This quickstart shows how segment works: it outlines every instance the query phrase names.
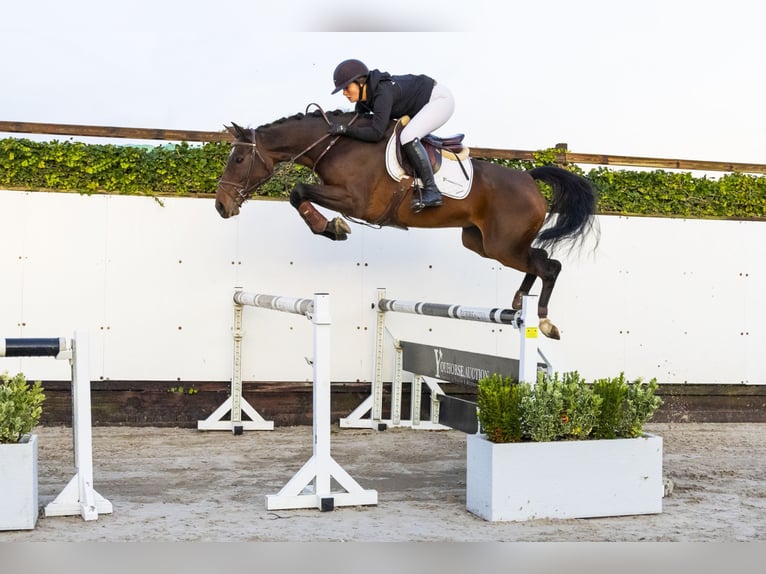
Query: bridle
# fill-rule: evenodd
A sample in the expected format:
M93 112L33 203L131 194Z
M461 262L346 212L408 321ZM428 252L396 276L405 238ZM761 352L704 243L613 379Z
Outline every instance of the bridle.
M231 146L246 146L251 148L250 164L244 186L237 183L220 179L219 185L231 186L234 190L234 198L235 204L239 208L251 197L255 190L272 178L277 171L272 168L267 176L251 184L252 173L257 157L269 171L269 164L259 150L256 139L257 130L251 129L251 141L234 140ZM332 136L328 133L288 160L288 168L292 167L296 160L306 154L318 145ZM341 136L335 136L329 143L313 163L312 171L316 173L316 166ZM332 124L324 111L317 103L307 105L306 112L313 106L317 107L323 118L328 125ZM351 120L348 125L352 124L359 117L357 113Z
M274 174L273 170L265 177L251 184L251 180L256 158L268 169L268 164L258 148L256 138L256 130L251 130L252 138L250 142L237 140L231 143L232 146L246 146L251 148L250 164L244 186L234 182L223 180L219 180L219 185L226 185L231 186L234 190L234 200L238 208L241 207L244 202L251 197L254 191L260 186L270 179Z

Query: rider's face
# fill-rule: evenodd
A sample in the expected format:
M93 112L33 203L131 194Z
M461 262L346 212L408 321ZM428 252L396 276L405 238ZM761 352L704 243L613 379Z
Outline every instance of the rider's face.
M357 82L353 82L343 89L343 94L351 103L355 103L359 101L360 97L360 86Z

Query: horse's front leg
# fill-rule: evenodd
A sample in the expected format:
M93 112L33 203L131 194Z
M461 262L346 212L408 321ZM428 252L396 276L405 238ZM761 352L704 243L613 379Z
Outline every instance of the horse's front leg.
M321 235L333 240L346 240L349 233L351 233L351 228L342 218L336 217L330 221L316 209L310 200L308 191L314 186L309 186L305 184L298 184L293 190L290 195L290 202L296 209L300 215L314 234Z

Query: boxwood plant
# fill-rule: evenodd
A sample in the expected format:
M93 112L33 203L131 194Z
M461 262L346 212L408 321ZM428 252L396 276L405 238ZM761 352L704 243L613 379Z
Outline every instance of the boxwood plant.
M613 378L600 379L588 385L576 371L552 376L540 371L535 386L525 382L517 383L510 378L494 374L480 380L478 387L478 417L482 430L492 442L507 442L603 439L639 437L644 426L663 402L655 393L658 387L656 378L645 384L641 378L627 382L623 373Z
M0 443L14 443L19 442L23 435L27 434L38 424L42 411L41 405L45 398L40 380L30 385L21 372L12 378L6 373L1 373L0 378Z

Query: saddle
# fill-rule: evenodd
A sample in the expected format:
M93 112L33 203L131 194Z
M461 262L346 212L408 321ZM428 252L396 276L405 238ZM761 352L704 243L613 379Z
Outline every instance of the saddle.
M431 163L433 173L437 173L441 166L443 154L449 153L452 158L460 162L468 158L469 154L469 149L463 145L464 134L457 134L443 138L433 134L429 134L421 138L421 142L426 151ZM407 175L414 177L415 173L412 167L402 151L400 135L403 128L410 122L410 116L404 116L397 121L394 130L396 137L396 156L399 163L402 167Z

